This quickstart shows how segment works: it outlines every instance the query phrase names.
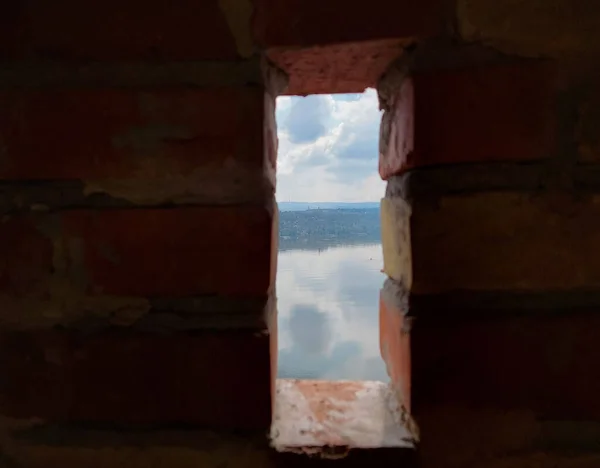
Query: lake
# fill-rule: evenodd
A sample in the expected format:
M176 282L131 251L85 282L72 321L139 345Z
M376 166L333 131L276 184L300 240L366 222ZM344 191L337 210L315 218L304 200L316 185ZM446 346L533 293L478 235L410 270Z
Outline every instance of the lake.
M279 339L278 378L291 378L339 380L389 380L379 350L379 291L385 279L381 271L383 264L381 245L334 246L325 250L288 250L279 253L277 282Z

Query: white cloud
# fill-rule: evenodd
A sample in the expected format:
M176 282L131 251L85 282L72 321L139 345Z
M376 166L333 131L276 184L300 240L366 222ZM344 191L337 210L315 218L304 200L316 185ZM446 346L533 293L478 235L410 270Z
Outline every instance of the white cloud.
M378 201L383 195L385 186L378 176L377 168L380 113L376 92L370 88L362 95L327 95L303 97L280 97L277 101L277 114L279 145L277 197L279 201L305 201L309 202L330 201Z
M294 250L280 253L278 259L277 289L278 293L278 324L279 371L281 377L336 379L359 379L388 380L384 363L380 356L379 339L379 316L378 312L379 290L385 277L380 271L383 260L381 246L356 246L317 252Z

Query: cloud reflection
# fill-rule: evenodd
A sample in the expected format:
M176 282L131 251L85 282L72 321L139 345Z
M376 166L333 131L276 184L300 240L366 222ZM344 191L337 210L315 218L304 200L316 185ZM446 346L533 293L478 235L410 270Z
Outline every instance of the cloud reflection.
M384 364L379 354L378 307L378 294L384 278L380 271L382 264L381 245L370 245L366 246L338 247L319 252L298 250L280 252L277 284L279 316L279 364L278 375L282 378L376 380L388 380Z

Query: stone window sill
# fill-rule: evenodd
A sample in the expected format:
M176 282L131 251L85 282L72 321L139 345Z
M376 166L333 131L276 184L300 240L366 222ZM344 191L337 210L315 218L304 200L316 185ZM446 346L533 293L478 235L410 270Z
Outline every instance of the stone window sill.
M333 381L278 379L276 383L276 391L273 420L271 431L271 444L279 452L305 453L311 455L319 455L325 458L340 458L357 449L396 449L414 452L415 438L403 422L403 414L388 383L372 381Z

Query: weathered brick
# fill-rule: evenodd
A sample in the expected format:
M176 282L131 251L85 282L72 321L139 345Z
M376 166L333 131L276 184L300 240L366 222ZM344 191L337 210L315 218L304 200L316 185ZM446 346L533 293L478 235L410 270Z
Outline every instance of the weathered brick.
M458 290L488 290L492 291L513 290L557 290L590 289L600 287L600 258L589 253L595 252L600 239L600 205L596 196L575 198L569 195L554 194L538 195L510 192L489 192L467 195L444 196L436 204L414 201L411 222L413 278L413 292L427 294Z
M401 55L406 45L406 40L397 38L368 41L338 43L325 46L320 45L306 48L274 48L267 51L268 58L289 75L289 83L284 94L293 95L324 94L335 93L362 93L367 88L374 87L378 79L386 70L391 62Z
M410 320L406 316L407 310L399 303L393 300L382 290L380 294L379 311L380 342L381 354L386 364L388 373L402 405L409 411L411 407L411 380L410 357Z
M283 3L276 0L254 0L256 10L253 27L256 40L263 46L296 46L319 45L396 37L408 38L433 36L443 32L446 21L452 11L445 7L449 3L444 0L428 0L420 2L384 0L376 0L366 8L360 3L355 4L337 0L324 3L317 0L294 0ZM339 21L340 14L344 16L344 21Z
M15 296L27 295L42 280L52 273L53 267L53 251L52 240L37 228L34 221L31 217L22 216L10 218L0 222L0 292Z
M388 134L380 152L380 176L385 179L414 167L471 162L536 160L553 156L556 130L556 76L554 63L547 61L535 61L501 65L420 73L412 77L414 95L411 99L410 81L398 88L398 95L384 120L389 120ZM411 134L413 127L408 116L414 98L414 142Z
M4 2L0 7L0 59L29 59L33 57L46 59L81 60L182 60L205 59L234 59L238 57L234 38L229 29L225 15L217 2L200 2L188 1L180 2L175 6L166 0L153 0L149 2L131 1L124 3L117 0L111 0L84 5L73 0L59 0L51 5L43 2Z
M1 363L4 378L0 386L0 414L20 418L38 418L55 422L110 422L114 424L158 424L182 423L204 425L215 428L268 428L271 420L271 374L269 358L269 337L267 333L229 330L166 335L110 332L85 337L58 331L44 331L28 333L4 333L0 335Z
M63 249L67 257L66 262L74 272L82 272L88 282L88 292L95 293L134 296L189 296L207 294L264 296L270 291L275 276L272 261L273 207L247 206L214 206L185 208L87 211L79 210L64 212L61 216Z
M405 78L393 99L390 109L385 111L383 115L380 130L379 171L381 177L385 180L407 167L408 160L414 150L414 87L412 78Z
M381 201L381 238L383 253L384 266L383 271L389 276L410 290L413 278L412 267L411 242L410 222L411 210L410 206L401 198L383 198Z
M429 321L420 323L417 316L411 335L412 361L413 409L418 418L420 408L441 405L449 408L462 406L481 411L524 411L540 419L595 420L600 419L600 402L597 397L600 387L600 373L595 370L600 354L596 330L600 324L600 314L563 310L563 314L541 314L462 322L458 311L454 321L437 325ZM485 318L486 310L481 309L481 316Z
M457 23L458 31L467 42L477 41L489 44L496 49L505 53L520 56L538 57L587 58L594 60L600 50L600 24L597 3L587 1L574 2L567 0L557 0L551 3L541 0L481 0L477 1L459 0L457 4Z
M144 179L162 177L183 177L200 168L227 168L238 163L246 168L262 168L265 160L263 138L264 92L258 87L216 88L138 91L113 89L46 90L42 91L25 90L0 93L0 106L4 110L0 116L0 179Z

